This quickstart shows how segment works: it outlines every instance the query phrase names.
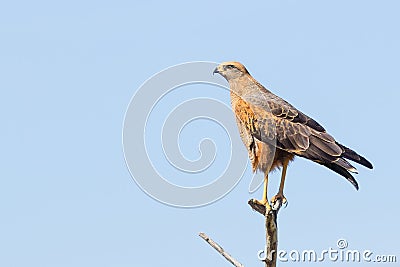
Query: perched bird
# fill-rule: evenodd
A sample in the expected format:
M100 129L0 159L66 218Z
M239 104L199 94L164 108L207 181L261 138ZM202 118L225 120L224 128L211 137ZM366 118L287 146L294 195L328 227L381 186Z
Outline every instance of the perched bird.
M264 187L262 201L255 200L260 204L265 205L267 210L271 209L267 196L268 174L276 168L282 168L281 180L278 193L270 200L274 204L278 199L283 203L287 202L283 192L287 168L289 163L296 155L313 161L326 167L346 178L358 191L358 184L350 173L357 173L357 171L346 159L353 161L371 169L373 168L372 164L366 159L347 147L337 142L320 124L297 109L286 101L273 94L253 78L242 64L238 62L224 62L217 66L214 71L224 77L228 82L230 87L231 103L236 119L241 138L248 151L252 166L253 172L259 170L264 172Z

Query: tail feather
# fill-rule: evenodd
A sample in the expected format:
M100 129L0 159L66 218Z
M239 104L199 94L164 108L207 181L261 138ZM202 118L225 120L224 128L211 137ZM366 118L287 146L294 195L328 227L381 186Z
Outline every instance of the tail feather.
M354 178L347 170L340 166L334 163L322 162L324 163L319 163L321 164L332 170L337 173L344 177L358 190L359 188L357 181Z
M373 165L366 159L349 148L345 146L338 143L338 144L344 150L344 154L343 152L342 157L351 160L364 166L370 169L373 169Z
M338 165L346 170L350 172L355 173L357 174L358 172L356 168L349 163L349 162L342 158L338 158L337 160L333 162L334 164Z
M307 151L309 155L313 158L313 160L331 163L337 165L342 168L350 172L357 173L358 173L356 168L343 158L335 156L333 156L325 152L320 148L312 143L311 143Z

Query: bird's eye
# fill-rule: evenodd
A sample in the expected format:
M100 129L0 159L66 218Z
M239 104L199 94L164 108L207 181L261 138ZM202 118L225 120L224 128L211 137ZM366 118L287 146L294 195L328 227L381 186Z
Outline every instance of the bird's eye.
M230 69L234 68L234 65L227 65L226 68Z

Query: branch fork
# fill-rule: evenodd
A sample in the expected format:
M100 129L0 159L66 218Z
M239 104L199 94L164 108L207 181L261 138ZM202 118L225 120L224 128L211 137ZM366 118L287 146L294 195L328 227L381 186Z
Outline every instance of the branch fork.
M282 203L279 199L271 205L271 211L270 209L266 215L266 210L265 205L261 205L252 199L248 201L248 203L252 209L256 211L265 216L266 240L266 251L264 251L265 255L265 259L264 261L266 267L276 267L277 253L278 238L277 233L277 216ZM210 238L204 233L200 233L199 236L203 239L220 254L232 264L236 267L245 267L241 263L234 258L228 253L217 243Z

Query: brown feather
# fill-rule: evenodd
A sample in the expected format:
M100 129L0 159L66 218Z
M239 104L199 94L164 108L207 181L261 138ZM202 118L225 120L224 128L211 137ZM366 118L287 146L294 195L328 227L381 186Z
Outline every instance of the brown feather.
M367 160L352 150L336 142L319 123L306 115L284 100L273 94L254 79L243 65L238 62L226 62L219 65L215 71L225 77L229 83L231 91L231 102L242 140L248 150L252 165L253 171L260 170L267 173L276 168L282 167L284 163L293 160L295 155L303 157L323 165L346 178L358 189L358 184L349 172L356 172L356 170L346 159L354 161L372 169L372 164Z

